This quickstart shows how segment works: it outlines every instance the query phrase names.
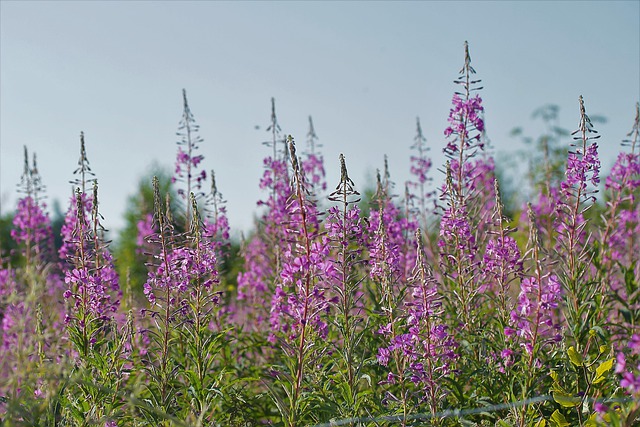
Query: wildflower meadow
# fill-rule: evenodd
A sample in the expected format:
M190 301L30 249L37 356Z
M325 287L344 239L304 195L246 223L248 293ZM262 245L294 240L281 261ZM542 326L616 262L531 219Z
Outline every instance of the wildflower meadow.
M310 117L308 135L290 136L280 129L273 98L263 165L248 166L264 169L254 228L239 241L231 239L225 199L199 147L204 143L185 91L174 169L147 181L132 203L126 229L111 243L101 211L99 178L90 167L91 141L82 134L77 169L68 173L74 188L62 224L53 224L46 203L46 184L38 171L38 157L24 148L24 173L16 179L20 198L0 244L0 424L6 426L462 426L640 426L640 116L637 104L613 169L602 171L597 149L601 138L588 114L589 93L576 94L572 142L560 147L547 137L534 145L528 183L532 198L508 207L485 128L481 85L466 44L461 69L452 86L452 102L441 142L426 141L418 118L412 149L410 182L394 183L388 165L381 165L374 185L355 182L349 174L349 161L340 153L324 153ZM433 165L430 150L444 150L447 164ZM325 162L340 162L340 176L326 176ZM606 144L620 144L610 135Z

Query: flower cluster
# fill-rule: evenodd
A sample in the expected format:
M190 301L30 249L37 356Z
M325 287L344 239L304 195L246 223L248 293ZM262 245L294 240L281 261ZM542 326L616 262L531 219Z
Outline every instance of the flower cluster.
M521 254L516 242L512 237L508 236L490 240L487 246L483 258L485 269L496 272L499 269L503 269L506 271L521 271L522 267Z
M640 155L633 153L623 153L625 152L619 154L605 182L605 189L610 190L621 191L625 189L631 192L640 186ZM631 194L629 197L633 197Z
M396 277L402 272L400 261L401 256L400 247L398 243L398 237L403 237L398 232L399 227L396 227L397 223L389 220L389 216L393 215L392 208L388 209L381 209L376 216L372 213L369 229L374 235L369 247L369 255L371 268L370 273L371 278L382 279L387 276ZM386 206L392 206L391 204Z
M437 284L431 275L413 285L412 295L412 301L407 303L408 311L407 324L412 340L419 345L419 356L422 361L429 360L432 369L437 365L438 376L446 375L449 371L449 361L456 358L455 349L457 345L453 337L449 335L447 326L443 324L442 319L441 299L437 291ZM422 371L420 377L424 380L432 381L436 378L425 378L424 363L412 365L414 372ZM431 371L430 375L435 374Z
M312 242L309 254L300 254L296 255L289 250L284 253L285 262L281 274L281 282L276 287L272 302L270 321L272 332L270 336L270 341L275 342L275 334L283 333L291 340L295 339L305 325L309 324L321 338L326 338L327 332L327 325L323 318L323 314L329 310L329 303L325 295L325 291L320 282L331 280L336 273L332 262L328 257L330 252L330 246L327 241L321 242Z
M585 193L589 182L596 188L600 181L599 175L600 163L598 155L598 147L596 143L592 143L586 147L584 153L579 149L574 153L569 153L567 164L566 176L566 180L561 183L561 187L564 192L575 192L579 191L583 194Z
M567 162L567 166L565 174L567 178L561 184L561 189L568 198L578 198L581 204L588 194L598 190L587 191L589 182L595 187L600 183L599 177L600 163L598 155L598 146L593 140L598 139L601 135L591 135L599 133L594 130L591 122L586 112L582 95L579 99L580 109L580 121L579 128L573 132L575 143L573 144L575 151L569 153Z
M486 189L493 189L493 175L494 167L492 158L481 158L472 163L471 159L485 147L482 137L485 128L482 114L484 110L480 96L471 94L481 88L474 87L481 80L472 80L472 75L476 73L471 64L468 44L465 41L465 62L455 83L462 87L462 91L454 94L452 102L453 106L448 116L449 125L445 130L445 136L449 139L443 151L448 159L446 170L446 179L441 192L440 200L447 202L440 223L440 238L438 245L442 252L441 262L459 265L456 280L464 295L473 295L477 289L466 289L469 277L464 277L459 272L466 271L465 276L473 273L476 263L477 246L483 242L477 242L478 236L482 237L483 227L493 211L495 195Z
M284 251L280 280L276 287L272 302L270 321L272 330L269 340L274 343L278 333L286 333L289 339L294 339L303 333L308 324L323 339L327 334L327 325L321 316L330 309L323 284L332 280L336 273L333 262L330 258L331 247L329 239L321 237L318 232L320 226L317 208L307 195L305 177L300 170L294 144L291 139L290 144L291 159L294 173L292 195L287 205L287 214L289 221L286 225L291 239Z
M187 152L183 151L182 147L178 147L178 151L176 157L176 163L174 173L174 177L172 178L172 182L176 182L180 179L190 178L194 176L190 172L192 168L197 168L200 162L204 159L204 155L191 155ZM204 181L206 180L207 175L205 170L202 170L195 176L196 184L195 188L199 189ZM183 195L185 190L179 189L177 194Z
M273 156L266 157L263 161L264 171L259 183L259 188L270 192L266 200L259 200L256 205L264 209L260 223L261 230L251 238L244 248L244 270L238 274L238 300L243 301L243 305L252 312L251 316L260 324L269 316L269 311L263 312L268 303L268 292L273 291L272 284L277 278L278 272L276 266L280 265L280 261L284 248L286 230L282 225L288 222L287 203L291 195L291 189L286 159L277 157L277 148L279 127L275 113L275 102L272 98L272 107L271 124L268 129L272 131L273 141L267 143L273 147ZM275 293L271 298L276 298Z
M238 291L237 296L238 300L244 300L264 294L268 290L268 286L266 278L272 274L272 270L268 256L268 248L264 241L257 238L252 238L244 249L245 265L244 271L239 273L238 278Z
M58 252L61 260L65 263L72 258L78 256L78 233L80 224L78 222L78 207L77 198L74 194L70 200L68 209L65 215L64 222L61 228L62 244ZM81 191L80 196L82 214L84 218L89 218L93 207L92 197ZM82 232L87 233L89 228L88 223L85 222L82 226Z
M640 235L640 213L637 209L633 210L624 209L618 214L616 228L609 238L609 242L610 256L613 261L621 262L633 258L632 253L638 250L638 243L636 240L637 236Z
M551 187L546 191L541 191L535 199L535 201L532 205L532 209L535 215L536 220L536 224L529 224L529 226L536 226L537 229L546 234L548 239L552 238L549 233L553 232L553 219L555 216L557 206L557 202L560 198L560 189L555 187ZM526 212L523 211L523 217L526 217Z
M364 237L364 231L361 220L361 210L357 205L347 209L342 222L342 210L337 206L333 206L327 210L327 217L324 223L328 238L333 241L337 241L345 248L349 246L350 242L358 243L362 244ZM344 241L344 235L348 237L350 241Z
M187 99L186 90L183 89L183 114L179 126L177 135L181 138L177 143L178 145L174 174L171 180L172 183L181 182L185 183L185 188L178 188L177 192L180 197L187 201L187 210L186 215L189 221L190 215L190 204L187 200L191 192L195 192L199 196L199 192L207 178L207 174L204 169L197 171L198 166L205 157L195 153L203 139L198 134L199 128L191 111Z
M302 170L305 176L305 178L309 183L311 188L324 191L327 187L325 179L326 174L324 166L324 160L322 156L315 154L307 154L301 163Z
M420 230L415 235L418 246L417 258L413 276L410 281L411 298L405 304L403 311L397 320L380 328L378 332L387 338L389 345L378 348L377 359L382 366L388 366L392 358L396 363L396 372L390 371L384 383L393 384L405 375L418 388L420 396L419 400L427 400L434 412L442 395L442 387L439 380L450 372L450 363L458 357L455 351L457 343L448 332L448 328L444 323L442 317L443 313L441 299L437 291L437 283L424 257Z
M201 241L198 248L179 247L168 253L155 270L149 272L148 279L143 286L143 291L152 305L159 304L155 295L159 291L168 297L163 303L168 302L169 306L180 310L184 309L184 303L195 282L205 289L211 289L218 281L217 261L215 251L212 244L206 241Z
M555 275L549 275L541 283L534 277L526 277L522 281L516 309L511 312L511 324L504 329L505 335L509 338L516 339L529 355L537 345L541 346L547 343L561 341L560 327L555 320L554 311L558 308L562 293L562 286Z
M609 211L607 227L602 237L609 250L607 255L612 261L623 262L628 259L630 260L631 253L640 249L631 247L637 244L635 237L640 233L640 213L636 206L636 191L640 186L640 155L633 153L620 153L609 175L606 180L605 187L610 196L606 203Z
M258 201L257 206L267 208L262 219L266 228L265 232L271 235L278 236L281 228L280 225L286 221L287 215L287 201L291 195L291 191L286 161L275 159L268 157L263 160L265 170L259 184L260 189L269 190L271 193L267 199Z
M484 144L482 137L485 128L482 114L484 109L480 95L471 96L472 92L482 88L473 87L481 81L471 79L475 71L471 65L468 43L465 42L465 62L455 83L462 86L463 92L456 92L452 99L453 106L450 110L448 118L449 125L444 132L445 137L450 139L443 151L448 158L453 159L458 157L462 163L475 155L477 149L484 150Z
M637 366L627 364L627 357L624 352L619 352L616 359L617 361L615 369L616 373L622 376L620 383L620 386L633 396L640 397L640 361ZM628 345L631 355L636 357L636 359L640 359L640 334L633 334L630 339Z
M219 215L215 219L205 218L203 226L204 230L204 236L208 239L212 241L217 251L229 241L230 235L230 229L228 219L226 215L226 211L224 207L219 211Z
M464 100L457 92L453 97L452 102L453 106L450 110L448 121L451 124L445 129L444 134L446 137L455 136L466 144L466 148L471 146L471 140L480 140L484 127L484 122L481 114L484 110L481 97L477 95ZM456 153L459 149L455 141L447 143L447 150L451 153ZM469 132L474 130L478 132L473 135Z
M412 240L415 231L418 227L417 221L402 213L398 206L394 202L390 193L393 184L390 180L385 158L385 167L384 180L382 180L379 173L377 179L377 191L373 198L373 204L378 208L370 210L368 230L369 241L368 245L371 270L369 275L373 278L381 278L385 275L405 283L415 262L415 252L409 249L415 246Z
M313 117L309 116L309 129L307 135L307 148L301 163L302 172L305 177L305 181L308 183L310 192L317 196L320 191L324 192L327 188L326 179L326 172L324 166L324 157L316 150L322 146L322 145L318 143L318 137L315 131L312 118Z
M100 318L105 319L112 316L116 311L118 307L119 301L113 299L111 293L114 292L119 292L119 283L117 274L111 262L95 270L85 267L74 268L65 272L65 283L69 286L63 295L65 299L73 299L75 311L84 310L84 315L92 314L96 318ZM70 321L72 317L68 315L65 319L66 324Z
M450 244L460 250L468 250L467 255L472 259L475 255L476 250L475 243L475 236L471 229L465 207L455 208L450 206L444 213L441 219L439 235L442 239L437 243L441 247Z
M148 237L153 235L157 233L157 230L154 229L154 225L153 214L148 213L148 214L143 215L142 219L139 220L136 225L137 227L137 237L136 241L137 247L137 251L140 253L144 252L144 249L147 245L147 241Z
M46 247L52 237L51 222L48 215L43 210L44 204L41 205L35 202L33 198L28 196L19 200L16 212L13 221L14 228L11 232L11 236L15 241L26 245L37 254L40 254Z
M411 156L410 159L411 164L410 169L410 173L416 177L417 182L410 184L415 185L424 184L431 180L431 179L428 175L432 167L432 163L431 159L423 155L424 156Z
M482 286L482 290L492 290L496 292L505 293L509 286L508 276L515 274L520 274L523 270L523 264L521 258L521 253L514 238L507 236L500 236L495 239L488 240L483 257L482 268L485 282ZM504 288L502 289L493 289L494 283Z
M203 237L211 242L217 254L218 259L222 257L222 249L228 245L230 236L230 228L226 208L226 202L218 190L214 172L212 169L211 174L211 189L205 200L205 204L204 211L206 215L203 221Z
M9 304L4 310L1 325L1 329L2 333L1 338L1 348L5 353L14 348L18 345L21 336L24 335L22 329L27 329L27 325L31 323L32 317L23 301L13 304ZM35 331L31 330L28 332L32 333Z
M78 189L76 190L75 217L74 227L70 238L65 243L63 254L68 253L68 260L72 266L64 271L65 281L68 287L63 296L74 301L72 311L65 318L66 323L76 320L81 328L85 328L88 318L95 318L106 320L116 312L120 303L119 298L121 294L118 275L113 262L113 258L101 235L103 230L99 220L100 216L98 212L97 182L94 182L94 189L91 201L91 216L93 227L90 226L86 215L85 208L88 204L84 194ZM67 226L73 221L69 220Z
M287 165L285 161L270 157L266 157L263 161L264 171L259 183L259 188L265 190L270 190L274 191L280 196L289 194L290 190L288 179ZM278 200L268 199L265 201L259 201L257 206L265 206L273 208Z
M282 225L287 222L287 201L291 193L291 189L288 183L288 176L286 162L268 157L264 159L265 170L260 181L260 189L272 191L267 199L258 201L257 205L267 208L262 217L263 233L254 235L245 248L244 252L245 266L244 271L238 274L238 299L247 301L253 304L264 307L265 293L269 290L269 286L277 273L274 269L274 258L279 258L283 250L281 246L284 240L284 231Z
M4 297L10 295L16 288L15 270L8 268L0 268L0 297Z

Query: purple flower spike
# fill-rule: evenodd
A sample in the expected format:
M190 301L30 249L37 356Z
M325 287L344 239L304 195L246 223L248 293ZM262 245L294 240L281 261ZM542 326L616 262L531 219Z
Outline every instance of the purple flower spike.
M540 284L535 277L528 277L522 280L520 292L516 309L511 312L511 321L509 329L514 331L519 344L525 349L526 353L531 354L536 345L543 345L553 342L557 342L560 338L560 327L556 322L554 314L562 295L562 287L555 274L547 277ZM510 336L514 335L505 330L505 335Z

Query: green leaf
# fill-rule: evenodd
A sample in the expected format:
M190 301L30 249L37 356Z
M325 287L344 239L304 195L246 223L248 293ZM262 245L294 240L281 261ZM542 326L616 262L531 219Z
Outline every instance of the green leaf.
M536 427L546 427L546 421L545 419L541 419L533 426Z
M571 346L567 351L567 353L572 364L579 367L579 366L583 366L583 360L582 355L577 352L573 346Z
M593 384L597 384L605 380L605 374L612 369L614 360L613 358L603 362L596 368L596 373L594 381L593 379Z
M559 404L564 407L575 407L579 405L581 401L581 398L570 395L557 392L553 392L552 395L555 401Z
M554 426L559 427L563 427L571 425L567 421L565 417L557 410L555 410L551 416L550 420Z
M598 425L597 418L597 414L593 413L595 414L590 415L588 419L587 419L585 423L585 427L597 427Z

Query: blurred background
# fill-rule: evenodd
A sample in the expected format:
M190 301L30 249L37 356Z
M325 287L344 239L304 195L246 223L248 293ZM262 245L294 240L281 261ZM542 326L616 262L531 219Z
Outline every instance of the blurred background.
M52 216L66 212L79 155L79 134L84 131L87 155L100 184L101 209L106 227L116 232L124 226L127 200L156 169L173 172L184 88L204 142L200 146L204 170L215 170L218 187L228 202L231 229L250 231L256 211L263 158L272 151L260 143L270 139L271 96L275 98L276 112L283 134L292 134L300 146L306 139L310 114L324 155L329 190L339 182L338 154L345 154L351 176L360 190L373 187L376 168L382 168L384 155L388 155L390 175L400 194L409 175L409 161L418 115L431 150L435 183L442 182L444 135L456 78L464 60L464 40L469 42L473 67L482 81L487 133L506 187L526 198L523 176L539 136L552 132L569 148L568 133L578 128L578 96L583 95L587 111L602 137L599 141L604 176L620 150L620 142L631 129L640 92L640 1L496 2L201 2L76 2L1 1L0 8L0 217L10 215L17 203L16 187L23 169L23 146L36 153Z

